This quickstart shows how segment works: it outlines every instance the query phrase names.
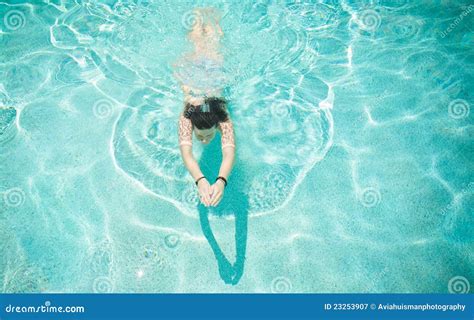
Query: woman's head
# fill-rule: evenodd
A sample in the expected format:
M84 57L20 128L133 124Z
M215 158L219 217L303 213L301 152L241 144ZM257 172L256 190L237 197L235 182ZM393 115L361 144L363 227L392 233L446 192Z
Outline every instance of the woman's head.
M203 104L196 106L189 104L186 105L184 115L186 118L190 119L195 130L196 137L202 142L206 144L210 142L214 137L216 128L218 123L228 121L228 115L226 109L226 101L222 98L211 97L213 98L206 98Z

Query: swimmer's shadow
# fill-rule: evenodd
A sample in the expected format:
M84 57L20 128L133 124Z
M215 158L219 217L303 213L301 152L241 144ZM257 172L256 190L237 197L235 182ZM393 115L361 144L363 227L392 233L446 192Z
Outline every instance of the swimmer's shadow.
M217 207L206 207L200 203L198 206L199 215L202 230L211 247L216 258L221 278L228 284L237 284L243 274L247 239L248 203L248 199L245 193L245 178L242 169L237 160L229 179L229 183L225 190L223 198ZM220 247L212 231L209 220L209 214L220 216L233 214L235 222L235 237L236 259L234 264L231 264ZM216 177L221 163L222 155L220 147L220 139L216 138L209 145L205 147L201 156L199 163L202 171L212 185Z

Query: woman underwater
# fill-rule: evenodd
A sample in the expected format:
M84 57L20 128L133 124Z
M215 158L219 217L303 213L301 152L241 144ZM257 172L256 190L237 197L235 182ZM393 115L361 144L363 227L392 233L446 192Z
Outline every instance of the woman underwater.
M247 218L248 204L247 197L244 193L245 187L245 179L240 167L235 168L236 174L240 177L230 187L231 197L223 199L221 211L231 207L235 220L236 261L232 265L221 249L212 231L209 221L206 207L217 206L221 201L227 184L227 180L233 168L235 153L235 146L233 125L227 112L227 102L222 96L222 89L227 81L223 68L223 58L219 51L220 40L223 33L218 23L217 12L211 8L193 10L197 20L188 36L194 47L194 51L186 55L176 64L175 76L180 80L184 94L184 109L179 118L179 145L184 164L194 179L203 205L198 206L199 216L202 230L212 249L217 261L220 275L225 283L234 285L238 283L243 274L247 239ZM221 139L222 159L217 177L212 186L204 175L192 152L192 139L193 131L196 138L205 145L209 144L203 151L200 161L201 165L210 164L203 169L209 174L209 169L219 166L219 162L215 156L219 151L219 146L210 143L216 135L216 131L220 131Z
M206 206L217 206L222 199L226 185L234 163L235 147L233 126L226 109L227 103L221 93L224 79L223 66L223 58L219 51L219 43L223 33L218 23L218 19L212 8L196 9L193 12L197 18L188 36L194 47L194 51L183 57L179 63L180 70L174 74L180 80L184 94L184 110L179 119L179 142L181 154L184 164L196 183L201 201ZM221 133L222 161L217 178L212 185L203 174L192 152L192 132L202 144L208 144L216 136L216 130Z

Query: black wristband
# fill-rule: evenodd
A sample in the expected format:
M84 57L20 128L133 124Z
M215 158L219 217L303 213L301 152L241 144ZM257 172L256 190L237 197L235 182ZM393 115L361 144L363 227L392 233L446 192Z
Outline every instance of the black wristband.
M203 176L199 178L195 181L196 186L197 186L199 181L204 178L205 180L205 176Z
M227 181L224 177L220 176L219 175L216 179L216 183L218 179L219 180L222 180L224 183L225 188L227 185Z

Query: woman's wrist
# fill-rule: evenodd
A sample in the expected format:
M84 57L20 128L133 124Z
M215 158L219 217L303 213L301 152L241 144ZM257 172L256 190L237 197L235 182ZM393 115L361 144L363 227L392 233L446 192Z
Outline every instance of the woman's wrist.
M199 177L201 178L196 179L195 183L196 185L197 187L199 183L199 182L204 179L205 181L206 177L204 176Z
M222 176L218 176L216 179L216 182L220 180L224 185L225 188L227 186L227 182L226 178Z

